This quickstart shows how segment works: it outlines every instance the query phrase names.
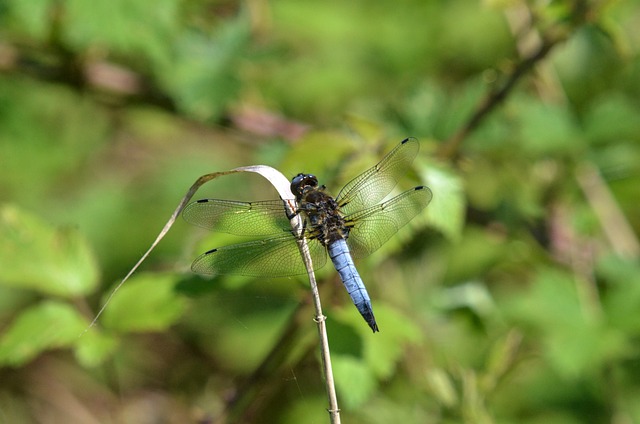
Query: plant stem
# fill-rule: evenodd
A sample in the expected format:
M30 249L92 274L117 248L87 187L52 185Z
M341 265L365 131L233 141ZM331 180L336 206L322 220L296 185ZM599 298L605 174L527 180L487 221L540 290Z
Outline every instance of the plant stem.
M469 134L479 127L492 111L505 101L518 82L549 54L556 46L565 41L579 28L587 22L605 2L578 0L573 4L572 12L568 14L569 19L558 22L541 35L538 47L524 57L508 72L500 76L497 83L489 90L476 106L475 110L466 122L447 140L439 147L438 156L444 160L456 161L461 154L460 149L463 142Z
M298 243L308 274L315 311L315 322L317 323L320 342L322 368L324 376L329 404L328 410L331 424L340 424L340 411L338 404L333 375L328 338L326 327L326 316L323 316L320 298L312 262L307 242L304 237L300 237ZM296 224L301 224L298 215L291 220L295 230L300 232L302 227ZM299 219L294 222L295 218Z

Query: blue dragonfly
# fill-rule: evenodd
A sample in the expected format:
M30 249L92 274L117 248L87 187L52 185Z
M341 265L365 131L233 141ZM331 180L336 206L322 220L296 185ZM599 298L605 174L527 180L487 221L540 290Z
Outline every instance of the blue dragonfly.
M199 256L190 267L194 272L207 275L232 274L260 277L282 277L305 274L306 269L298 247L297 237L306 237L314 269L320 268L326 264L327 252L353 302L374 333L379 330L372 308L370 297L352 259L367 256L376 250L427 206L432 198L431 190L424 186L417 186L381 203L410 167L419 150L419 142L412 137L404 140L384 157L381 161L346 184L334 199L330 196L314 175L301 173L292 178L291 187L298 206L296 213L304 220L301 234L293 231L282 200L247 202L213 199L202 199L189 204L183 212L184 219L192 224L217 231L244 236L263 237L258 240L245 242L210 250Z

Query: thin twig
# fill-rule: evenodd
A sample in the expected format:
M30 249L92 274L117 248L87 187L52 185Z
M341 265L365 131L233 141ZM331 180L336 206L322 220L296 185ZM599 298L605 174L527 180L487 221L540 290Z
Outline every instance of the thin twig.
M333 424L340 424L340 410L338 406L337 396L334 382L326 324L326 316L323 314L313 266L306 239L303 237L299 237L299 247L304 261L307 268L316 315L315 316L315 322L317 323L320 342L322 366L329 403L330 422Z
M340 424L340 410L338 404L333 375L328 338L326 327L326 317L323 313L318 288L308 244L306 239L303 235L304 229L302 218L299 213L293 213L298 209L294 202L284 202L291 217L291 223L293 230L297 237L299 249L303 259L308 274L315 311L315 322L317 323L320 342L322 367L329 404L330 423L335 424Z
M542 60L560 40L543 40L538 50L521 62L506 79L502 85L496 86L481 99L474 113L463 126L441 146L438 153L439 157L446 160L455 160L459 155L459 150L462 143L467 136L480 125L480 124L496 107L502 103L518 81L535 66L535 64Z
M455 161L460 155L460 148L462 143L468 135L480 125L485 118L505 100L520 79L530 71L551 52L554 47L568 39L574 31L588 20L593 11L599 6L599 2L589 2L581 0L575 2L569 24L562 22L549 28L542 36L538 48L529 55L520 60L510 73L505 74L490 90L479 102L470 118L445 142L441 145L437 154L441 159Z

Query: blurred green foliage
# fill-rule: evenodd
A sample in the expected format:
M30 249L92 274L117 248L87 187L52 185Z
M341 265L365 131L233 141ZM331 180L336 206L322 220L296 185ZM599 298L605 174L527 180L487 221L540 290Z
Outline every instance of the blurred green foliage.
M199 278L187 266L203 250L238 241L234 236L206 234L179 221L134 277L117 292L95 327L85 330L114 287L148 247L190 185L201 174L264 162L291 176L301 171L316 173L335 195L342 184L373 164L398 141L410 135L421 140L421 152L402 185L428 184L435 196L430 207L371 257L356 263L371 293L381 332L373 336L351 304L334 271L327 267L318 272L344 423L625 423L640 422L640 247L640 42L638 1L393 1L367 2L148 0L0 0L0 422L214 422L311 423L328 421L316 336L305 279ZM229 176L204 186L196 196L245 200L276 198L275 191L257 177ZM499 99L490 97L521 70L524 75ZM492 110L464 132L465 125L488 103ZM548 44L549 54L535 54Z

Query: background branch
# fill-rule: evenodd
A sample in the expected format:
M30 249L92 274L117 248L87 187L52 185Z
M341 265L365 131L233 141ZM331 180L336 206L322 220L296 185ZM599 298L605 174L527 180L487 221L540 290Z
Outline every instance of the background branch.
M557 23L542 34L537 48L533 49L531 53L521 59L507 72L501 75L493 86L478 103L475 110L465 123L448 139L440 146L437 154L441 159L454 161L459 157L461 145L468 135L481 125L491 112L504 102L520 80L535 68L555 47L568 39L576 30L587 22L589 17L595 13L596 2L591 2L578 0L574 2L569 22Z

